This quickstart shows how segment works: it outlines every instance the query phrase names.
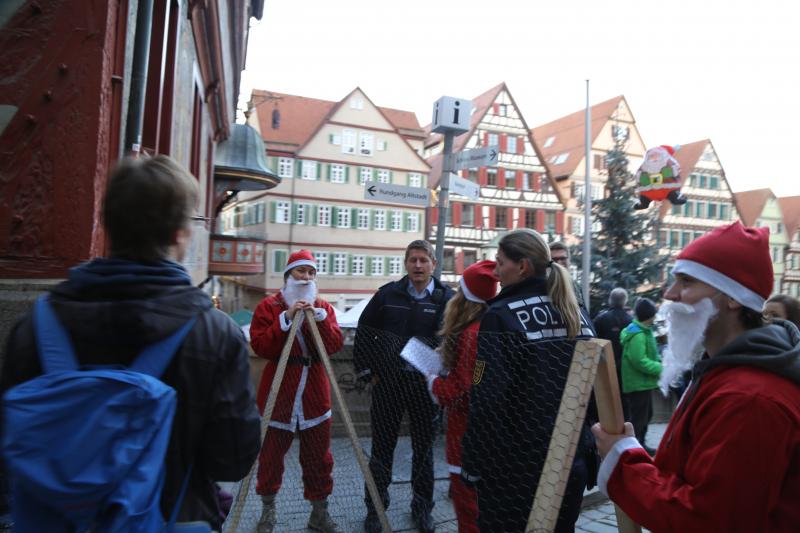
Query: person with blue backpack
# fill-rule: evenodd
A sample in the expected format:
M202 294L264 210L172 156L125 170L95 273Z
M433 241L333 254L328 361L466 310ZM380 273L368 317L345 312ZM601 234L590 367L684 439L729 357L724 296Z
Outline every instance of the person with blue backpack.
M213 306L210 296L195 286L181 263L191 239L191 220L197 205L198 190L195 178L166 156L122 160L110 177L103 205L103 220L111 255L90 260L69 270L67 279L37 301L32 312L20 318L9 335L0 382L2 395L2 451L13 494L12 513L15 531L157 532L178 529L196 531L221 530L222 522L215 481L236 481L246 476L260 449L260 424L250 380L246 340L236 324Z

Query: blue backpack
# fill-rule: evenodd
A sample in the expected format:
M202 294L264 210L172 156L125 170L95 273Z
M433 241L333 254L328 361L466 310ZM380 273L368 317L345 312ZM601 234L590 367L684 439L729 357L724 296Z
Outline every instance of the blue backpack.
M164 460L169 441L176 404L176 391L158 379L170 363L184 338L195 322L194 318L169 337L145 348L129 367L111 366L80 368L66 331L55 315L46 296L35 303L33 318L35 333L43 374L8 390L3 397L3 454L9 474L13 500L12 515L17 532L155 532L172 530L187 486L191 469L184 480L180 495L169 522L166 526L160 510L160 500L164 479Z

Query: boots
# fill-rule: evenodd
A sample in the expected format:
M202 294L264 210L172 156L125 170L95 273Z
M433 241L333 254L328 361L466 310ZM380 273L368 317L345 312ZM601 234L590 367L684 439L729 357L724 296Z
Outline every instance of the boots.
M276 524L276 518L275 495L262 495L261 497L263 506L261 515L258 522L256 531L259 533L272 533Z
M311 500L312 508L307 527L312 530L324 533L342 533L338 526L329 515L328 510L328 504L327 500Z

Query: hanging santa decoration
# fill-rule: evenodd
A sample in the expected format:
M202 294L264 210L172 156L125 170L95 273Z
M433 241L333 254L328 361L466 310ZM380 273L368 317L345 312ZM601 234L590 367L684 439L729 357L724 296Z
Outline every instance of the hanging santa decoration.
M646 209L652 201L661 201L668 199L673 205L683 205L688 199L680 193L680 166L674 155L677 148L666 145L663 145L646 150L643 163L637 171L639 200L634 209Z

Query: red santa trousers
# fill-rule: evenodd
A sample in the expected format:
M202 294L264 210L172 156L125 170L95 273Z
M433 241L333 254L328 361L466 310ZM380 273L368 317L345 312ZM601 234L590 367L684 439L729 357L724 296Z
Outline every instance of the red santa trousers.
M458 474L451 473L450 478L451 496L457 519L459 533L479 533L477 522L478 515L477 496L475 488L466 485Z
M321 423L299 432L300 447L299 458L303 473L304 497L309 500L324 500L331 494L333 486L332 472L333 466L333 458L329 448L332 421L328 419ZM292 443L295 433L269 426L259 457L256 492L261 495L275 495L281 486L284 469L284 458Z

